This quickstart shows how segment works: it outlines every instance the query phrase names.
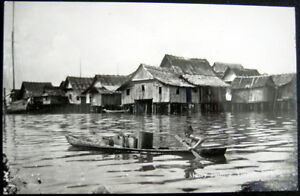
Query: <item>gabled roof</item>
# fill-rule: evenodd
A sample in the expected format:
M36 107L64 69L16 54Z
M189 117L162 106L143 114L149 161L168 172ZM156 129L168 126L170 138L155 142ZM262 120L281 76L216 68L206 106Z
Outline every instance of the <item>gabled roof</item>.
M151 66L143 64L139 65L141 66L147 70L154 78L155 79L165 84L173 86L184 87L194 87L194 85L190 84L180 77L180 75L176 74L169 69L167 68Z
M175 56L167 54L166 54L163 59L160 65L160 67L165 67L169 68L174 72L178 74L184 74L197 75L216 76L215 73L209 63L206 59L191 58L187 58Z
M222 72L224 73L227 69L228 68L243 69L244 69L242 65L241 64L227 63L219 62L215 62L212 67L213 67L213 70L218 73L218 72Z
M271 77L272 76L251 76L249 77L236 77L233 81L231 85L231 88L234 89L243 89L258 88L268 86L275 86L275 85Z
M272 78L276 86L283 86L287 84L292 82L295 78L296 80L296 73L290 73L288 74L283 74L271 75Z
M232 71L238 76L256 76L260 75L258 71L255 69L241 69L233 68L229 68L229 70L228 68L224 74L225 76L226 74L226 72L231 70Z
M82 92L88 88L92 83L93 82L93 78L85 77L76 77L68 76L65 81L64 86L64 88L67 88L67 84L70 83L72 87L72 91L73 90L77 91Z
M29 96L42 96L44 88L47 87L52 87L52 84L49 82L23 82L21 86L21 91L26 90Z
M210 76L196 75L192 75L186 74L181 76L190 83L195 85L198 86L204 86L221 87L226 87L230 86L218 77L216 76Z

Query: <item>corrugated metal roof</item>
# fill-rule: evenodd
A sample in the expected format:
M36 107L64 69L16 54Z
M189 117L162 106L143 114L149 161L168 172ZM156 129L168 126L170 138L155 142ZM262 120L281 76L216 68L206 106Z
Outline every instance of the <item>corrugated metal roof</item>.
M204 86L221 87L226 87L230 86L222 80L216 76L210 76L196 75L192 75L186 74L181 76L189 82L197 86Z
M82 92L88 88L92 83L93 82L93 78L85 77L75 77L69 76L66 78L65 85L65 89L68 82L71 84L73 90L77 91Z
M186 87L194 87L194 85L190 84L184 80L180 78L180 76L176 74L169 69L167 68L151 66L143 64L140 66L142 66L149 72L150 72L153 77L159 81L165 84L173 86Z
M234 89L240 89L257 88L262 87L270 85L273 85L274 87L274 83L271 77L272 76L250 76L248 77L236 77L233 81L231 85L231 88Z
M296 73L291 73L287 74L283 74L271 75L272 78L276 86L283 86L293 81L293 79L296 79Z
M26 81L22 83L21 87L21 91L26 90L29 96L42 96L44 88L47 87L53 87L52 84L53 83L47 82L26 82Z
M199 75L216 76L215 73L209 63L206 59L191 58L187 58L170 55L166 54L163 59L161 63L160 67L167 67L171 69L174 72L178 74L184 74Z

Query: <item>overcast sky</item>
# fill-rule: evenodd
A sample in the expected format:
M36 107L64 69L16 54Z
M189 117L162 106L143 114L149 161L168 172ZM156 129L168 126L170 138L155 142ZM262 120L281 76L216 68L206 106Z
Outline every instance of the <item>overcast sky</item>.
M67 76L80 76L80 63L81 61L82 76L92 77L96 74L128 74L135 71L141 62L158 67L165 53L190 58L203 58L208 60L212 66L215 61L230 63L241 63L244 67L257 69L261 73L271 74L296 72L295 14L294 8L284 7L220 5L144 3L114 3L92 2L15 2L15 54L16 88L20 88L22 81L52 82L56 86ZM12 89L11 37L12 23L12 2L5 2L4 29L4 87Z

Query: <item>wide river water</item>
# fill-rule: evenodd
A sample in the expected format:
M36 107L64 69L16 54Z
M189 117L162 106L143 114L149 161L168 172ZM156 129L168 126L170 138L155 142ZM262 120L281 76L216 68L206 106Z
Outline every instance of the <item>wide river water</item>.
M51 115L6 115L3 120L3 152L7 154L12 175L21 179L25 182L19 193L93 193L104 187L110 192L115 193L171 193L194 192L220 192L253 191L260 190L264 191L293 190L298 190L297 135L297 119L295 114L285 113L250 113L239 113L203 114L185 115L157 115L141 116L126 114L73 114ZM130 154L107 154L97 151L85 150L72 147L66 140L65 135L70 133L95 137L110 133L148 131L152 131L154 135L153 145L163 147L179 146L178 141L174 138L174 134L182 135L187 125L192 125L195 130L194 135L209 138L203 146L227 146L225 157L211 158L202 158L200 161L203 167L199 167L199 161L195 161L193 155L155 155L134 153Z

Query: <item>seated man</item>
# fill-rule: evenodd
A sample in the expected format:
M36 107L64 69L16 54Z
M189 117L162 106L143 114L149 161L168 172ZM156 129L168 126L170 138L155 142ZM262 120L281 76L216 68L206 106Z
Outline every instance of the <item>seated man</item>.
M193 129L191 125L189 125L187 129L185 131L185 135L187 139L185 139L185 142L189 144L191 147L191 149L194 149L201 145L206 139L207 138L202 139L193 135L192 136L193 130Z

